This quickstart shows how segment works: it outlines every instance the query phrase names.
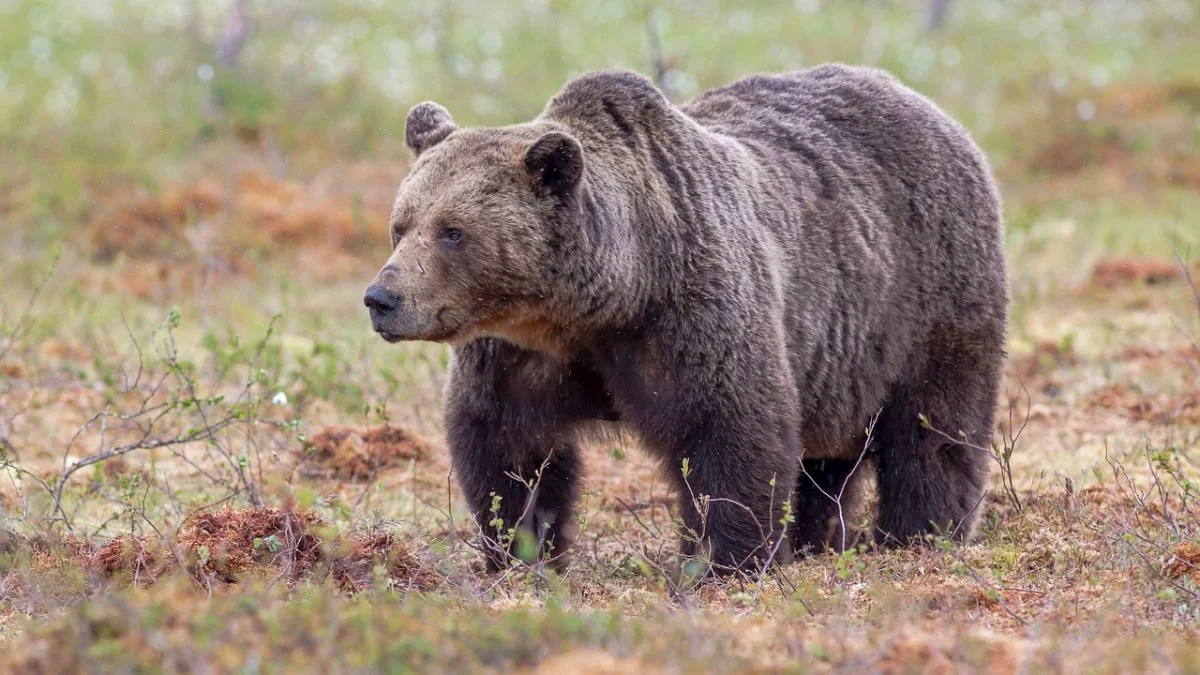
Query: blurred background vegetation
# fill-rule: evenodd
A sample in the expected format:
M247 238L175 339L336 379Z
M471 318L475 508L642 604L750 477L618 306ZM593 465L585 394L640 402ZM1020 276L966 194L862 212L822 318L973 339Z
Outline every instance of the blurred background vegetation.
M444 348L424 344L383 349L371 333L360 301L361 289L386 255L386 216L410 158L401 141L406 112L418 100L437 99L465 125L499 125L527 120L575 73L625 66L653 76L675 102L752 72L793 69L834 61L881 66L934 99L969 128L992 160L1005 201L1014 292L1014 347L1017 352L1065 331L1054 323L1098 262L1119 253L1167 259L1200 240L1200 3L1195 0L796 0L785 1L680 0L411 0L272 0L0 0L0 334L15 333L6 351L27 370L66 371L72 377L100 376L112 364L71 362L118 348L134 332L159 324L172 305L184 311L180 349L218 359L212 346L232 336L262 335L273 318L294 385L347 411L398 400L416 417L436 419ZM37 311L21 315L26 300L50 269Z
M1062 331L1047 324L1046 310L1077 301L1070 291L1089 278L1097 262L1114 254L1185 255L1200 236L1200 6L1196 0L812 0L737 2L726 0L493 0L328 0L321 2L238 0L0 0L0 329L20 333L7 348L28 369L59 368L70 348L46 349L44 341L121 343L128 332L161 323L168 307L180 306L186 318L181 349L208 353L221 335L260 335L278 314L283 360L294 365L293 378L347 411L381 403L405 387L435 419L443 348L418 344L383 350L371 334L358 297L387 251L386 215L410 157L401 142L406 112L416 102L432 98L446 105L462 125L498 125L528 120L574 73L625 66L652 75L676 102L746 74L840 61L884 67L932 98L967 126L993 161L1005 201L1014 292L1014 347L1019 351ZM53 274L39 298L54 310L19 313L54 259ZM72 376L97 375L103 366L69 367Z
M1197 117L1200 113L1200 30L1197 3L1186 0L978 0L948 3L940 25L931 29L927 1L863 0L728 1L442 0L326 0L322 2L235 0L0 0L0 209L8 255L68 237L84 256L136 255L139 247L185 255L172 241L142 241L139 232L88 233L84 226L137 229L119 218L169 219L173 214L111 213L120 199L162 198L177 189L169 210L203 212L230 200L220 187L238 162L257 162L267 177L259 192L295 180L315 207L329 196L345 197L352 213L309 214L307 223L263 223L263 213L243 226L272 233L216 233L223 255L273 248L275 238L323 236L366 249L381 246L379 210L354 211L353 204L400 181L407 156L399 142L408 106L427 98L444 103L463 124L506 124L534 117L563 81L584 70L625 66L656 76L676 102L750 72L801 68L832 60L881 66L936 100L967 125L987 151L1004 182L1012 228L1024 229L1050 214L1093 218L1110 209L1158 214L1179 211L1180 193L1200 187ZM381 161L380 176L337 175L355 162ZM184 240L188 223L166 223L161 237ZM1116 203L1134 193L1137 209Z

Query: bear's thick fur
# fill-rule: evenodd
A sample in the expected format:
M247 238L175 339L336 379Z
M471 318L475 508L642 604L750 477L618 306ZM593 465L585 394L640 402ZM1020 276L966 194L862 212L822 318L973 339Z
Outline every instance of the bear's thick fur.
M969 537L988 481L989 445L1004 353L1008 297L1000 202L987 162L963 128L923 97L879 70L830 64L798 72L748 77L675 108L645 77L627 72L592 72L569 82L532 123L486 129L457 128L444 108L427 102L410 111L405 141L418 157L399 190L393 215L393 254L366 294L375 329L388 340L440 340L455 345L446 390L445 421L455 474L485 533L493 569L507 562L495 535L519 524L562 554L582 467L576 442L603 420L622 422L660 462L680 497L687 554L706 553L721 568L746 569L839 541L838 494L847 520L860 479L875 474L880 500L875 534L881 543L905 543L930 533ZM794 520L781 546L783 506L790 496Z

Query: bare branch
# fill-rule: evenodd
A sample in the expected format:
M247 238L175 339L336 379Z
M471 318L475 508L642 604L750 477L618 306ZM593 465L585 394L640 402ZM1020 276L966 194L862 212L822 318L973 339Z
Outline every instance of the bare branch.
M943 24L949 12L951 0L929 0L923 20L923 27L928 32L932 32L938 30Z
M245 12L249 0L231 0L224 29L219 39L217 49L217 57L220 63L226 68L231 69L235 67L246 40L249 30Z
M850 483L873 442L873 434L879 418L884 410L880 408L872 417L865 431L866 437L859 455L851 470L843 481L836 495L832 495L823 488L807 471L801 462L801 472L823 496L835 503L837 509L839 526L841 531L839 553L844 553L846 549L846 533L847 529L843 505L843 500L847 487Z
M0 344L0 362L5 359L27 328L32 315L32 311L38 298L51 278L61 256L61 248L56 248L54 252L50 263L45 271L34 287L26 304L17 317L9 333Z
M1004 600L1001 590L988 581L973 568L956 546L954 550L955 557L959 564L960 570L966 573L974 582L988 591L989 600L997 603L1008 615L1022 626L1027 626L1028 622L1011 608Z
M655 84L669 97L670 95L666 74L667 70L662 51L660 33L656 18L656 8L652 6L647 11L646 23L649 45L651 65L653 70Z

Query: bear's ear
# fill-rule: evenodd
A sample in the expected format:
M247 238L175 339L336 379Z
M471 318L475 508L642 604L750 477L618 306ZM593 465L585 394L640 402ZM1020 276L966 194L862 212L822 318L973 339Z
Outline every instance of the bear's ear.
M443 106L431 101L426 101L413 106L408 113L405 130L405 142L408 148L417 156L442 141L457 128L450 114Z
M532 144L527 150L524 157L525 168L538 188L559 197L566 196L579 181L582 176L584 167L583 148L575 138L563 132L553 131L544 135Z

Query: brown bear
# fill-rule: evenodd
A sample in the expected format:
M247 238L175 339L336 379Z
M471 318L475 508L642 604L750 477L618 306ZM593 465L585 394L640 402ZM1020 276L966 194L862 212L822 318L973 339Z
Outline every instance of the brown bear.
M391 219L392 254L364 295L374 328L385 340L437 340L454 345L446 391L445 423L455 474L482 530L492 570L511 560L504 532L532 532L553 558L565 551L581 465L578 441L606 421L622 423L660 463L680 497L685 555L705 554L720 570L746 570L832 544L864 475L875 474L879 495L876 540L897 545L936 535L970 537L988 477L988 451L1005 347L1008 295L1000 199L986 160L963 128L927 99L877 69L826 64L799 72L750 76L674 107L648 79L630 72L592 72L567 83L533 122L497 128L457 128L446 109L428 101L412 108L404 139L417 158L399 188Z

